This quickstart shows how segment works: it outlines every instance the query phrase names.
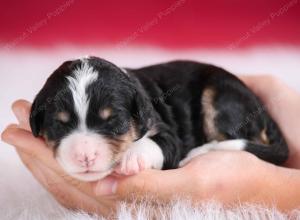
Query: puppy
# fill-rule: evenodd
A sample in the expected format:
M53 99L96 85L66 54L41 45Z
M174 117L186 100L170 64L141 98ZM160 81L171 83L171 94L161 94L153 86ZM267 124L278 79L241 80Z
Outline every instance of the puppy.
M43 136L49 147L53 150L55 158L68 174L80 180L87 181L99 180L117 169L120 174L129 175L135 174L146 168L163 169L171 169L183 166L195 157L213 150L228 150L247 151L266 161L276 164L281 164L287 160L288 154L288 147L278 127L268 114L258 98L235 76L220 68L211 65L188 61L176 61L135 69L123 69L103 59L94 57L64 62L48 79L46 83L34 100L31 111L30 122L32 131L35 136Z

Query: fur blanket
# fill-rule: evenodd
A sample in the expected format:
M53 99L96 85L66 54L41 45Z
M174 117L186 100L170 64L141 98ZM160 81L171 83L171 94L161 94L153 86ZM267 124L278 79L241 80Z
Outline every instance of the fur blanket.
M233 220L247 219L252 220L285 220L289 219L294 220L300 220L300 211L295 210L289 214L284 214L274 209L269 209L262 207L250 205L241 205L230 209L226 209L220 204L212 202L202 203L196 207L192 206L187 202L181 201L177 201L165 206L154 207L146 203L129 205L124 203L119 206L116 219L121 220L130 220L134 219L139 220L157 219L166 220L172 219L173 220L224 220L228 219ZM54 219L58 220L62 219L69 220L106 220L103 217L94 215L93 216L80 211L76 212L67 210L59 206L54 202L42 207L35 208L39 206L33 202L30 205L26 204L26 206L17 208L16 209L4 212L1 218L3 220L8 220L12 219L17 220L35 220ZM136 214L133 216L133 209Z

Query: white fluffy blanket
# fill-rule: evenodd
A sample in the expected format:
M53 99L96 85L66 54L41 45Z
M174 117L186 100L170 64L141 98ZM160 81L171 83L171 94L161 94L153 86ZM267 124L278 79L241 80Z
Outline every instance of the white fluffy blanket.
M88 54L97 55L124 66L135 67L179 58L197 60L216 64L236 73L268 73L276 75L300 91L300 61L300 48L280 48L276 47L255 49L239 51L202 50L184 51L165 51L153 48L129 48L123 51L107 48L73 48L57 48L50 51L37 51L26 49L22 50L0 51L0 72L1 76L0 85L0 108L0 127L1 131L8 123L15 121L10 109L11 102L19 98L31 100L40 88L49 74L64 60ZM0 142L0 220L17 219L23 220L56 219L101 219L100 217L68 211L57 204L48 194L45 190L41 188L28 171L22 165L11 146ZM138 215L136 219L142 220L147 218L151 212L157 212L162 214L161 219L267 219L300 219L299 211L295 211L289 216L281 213L275 209L268 209L252 206L238 206L229 210L223 208L220 204L210 203L202 204L193 209L187 202L178 201L166 207L153 209L146 204L131 206L123 204L119 207L118 218L123 220L132 219L131 210L136 208Z
M300 211L295 210L288 214L284 214L275 209L269 209L262 207L251 205L241 205L230 209L226 209L220 204L212 202L203 203L197 206L192 206L187 202L181 201L177 201L164 207L153 207L147 203L137 204L126 204L124 203L120 205L115 219L122 220L130 220L134 219L139 220L150 220L154 219L169 220L237 220L241 219L258 220L264 219L269 220L288 220L286 219L296 220L300 220ZM71 220L105 220L105 218L97 215L90 215L81 211L73 211L67 210L57 205L54 201L41 207L38 201L28 203L16 208L0 212L2 219L6 220L10 219L19 220L35 220L54 219L58 220L62 219Z

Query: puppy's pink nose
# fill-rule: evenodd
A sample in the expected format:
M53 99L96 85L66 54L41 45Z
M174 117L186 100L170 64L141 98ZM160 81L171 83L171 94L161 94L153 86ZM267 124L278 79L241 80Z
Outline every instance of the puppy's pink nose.
M93 140L87 137L84 137L79 140L77 140L74 144L72 148L72 152L74 163L82 167L90 167L94 165L96 160L99 156L98 150Z
M94 165L95 164L95 160L96 160L98 156L98 152L96 151L92 152L84 152L78 153L75 155L75 159L77 163L78 164L83 167L90 167Z

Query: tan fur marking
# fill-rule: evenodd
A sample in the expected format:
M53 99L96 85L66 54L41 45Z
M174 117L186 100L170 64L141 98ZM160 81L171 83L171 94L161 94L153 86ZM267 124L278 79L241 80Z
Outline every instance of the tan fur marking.
M260 137L262 142L267 145L270 144L268 137L266 133L266 129L262 130L262 132L260 133Z
M65 123L69 121L70 120L70 116L68 112L61 112L57 113L57 119Z
M207 136L208 140L223 140L225 139L224 135L220 134L218 130L215 125L215 119L218 113L214 107L214 103L215 91L213 88L206 88L203 93L202 95L202 99L201 100L204 117L204 131Z
M120 160L123 154L130 146L130 145L137 137L136 131L133 125L131 125L129 131L116 139L111 139L110 138L109 143L112 147L112 149L114 156L114 160L116 161Z
M103 120L104 118L104 120L109 118L110 117L112 113L112 109L110 108L104 108L106 109L102 109L99 111L99 115Z

